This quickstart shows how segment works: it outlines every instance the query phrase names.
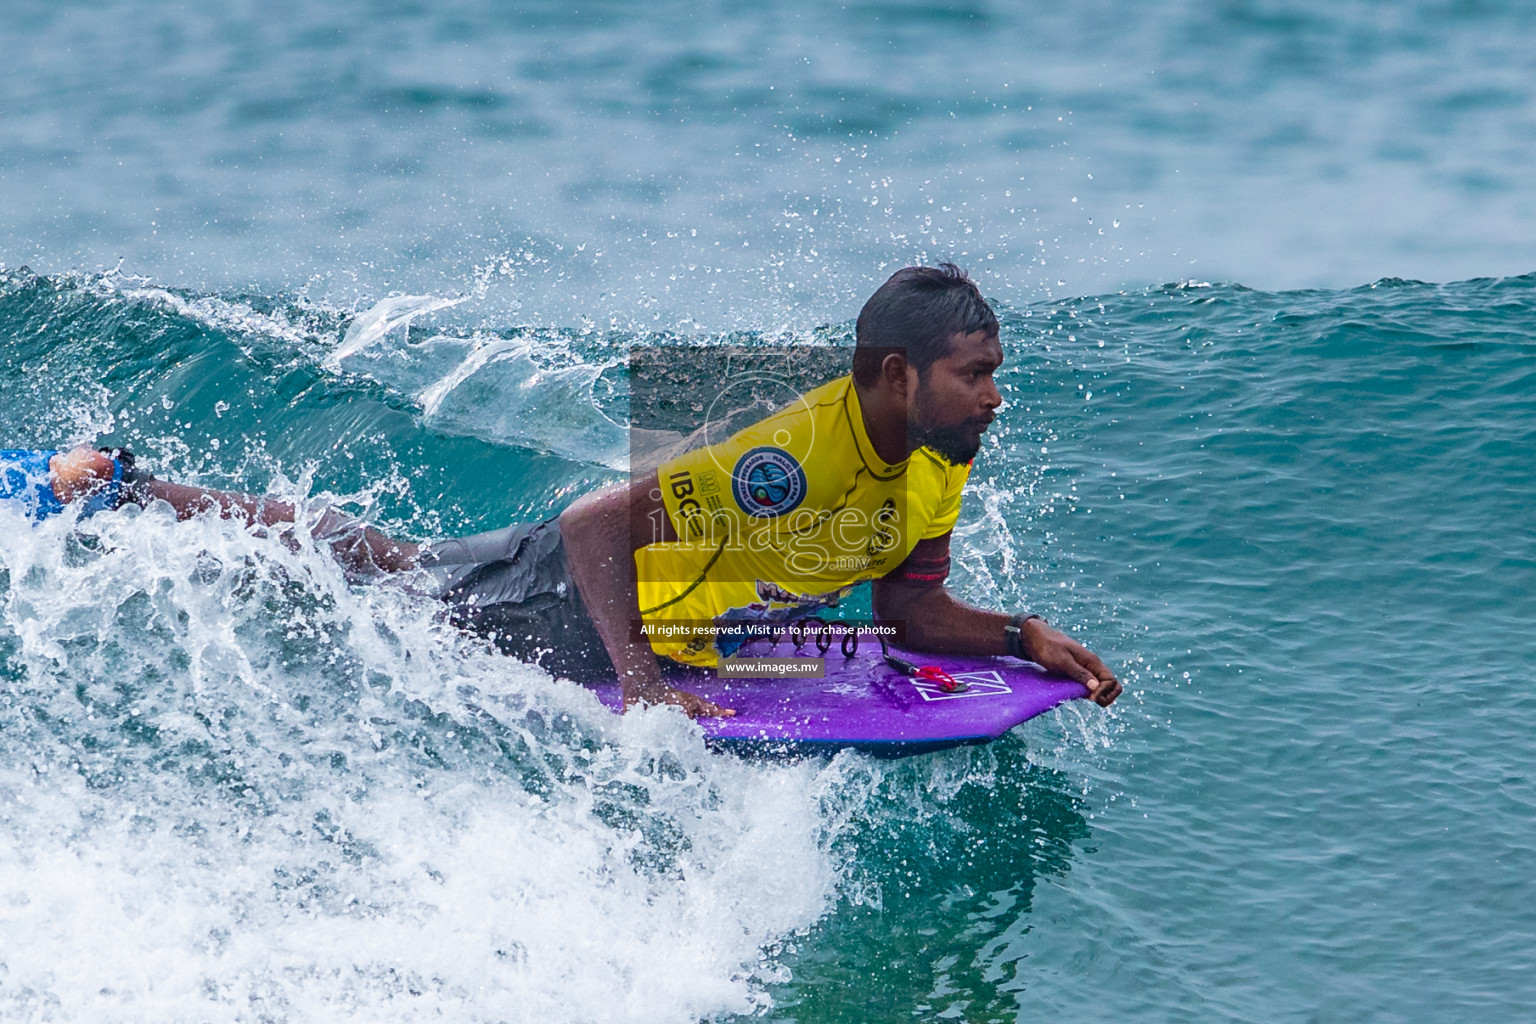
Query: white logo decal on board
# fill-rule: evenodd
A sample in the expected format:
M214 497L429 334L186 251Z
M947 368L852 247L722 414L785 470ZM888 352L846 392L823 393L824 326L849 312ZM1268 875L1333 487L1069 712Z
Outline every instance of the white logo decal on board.
M1011 686L1001 677L999 671L989 671L954 674L953 679L966 685L966 689L953 692L945 692L937 683L924 680L912 679L913 685L926 701L949 700L1012 694Z

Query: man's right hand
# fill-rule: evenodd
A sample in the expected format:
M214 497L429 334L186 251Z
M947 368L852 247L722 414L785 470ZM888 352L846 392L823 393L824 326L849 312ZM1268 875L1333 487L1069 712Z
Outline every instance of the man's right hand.
M1105 707L1111 705L1122 692L1122 684L1097 656L1067 635L1049 626L1043 618L1033 617L1024 621L1025 649L1030 659L1053 672L1067 676L1081 683L1087 688L1090 699Z
M692 719L703 717L733 717L736 713L735 709L724 708L706 699L688 691L677 689L662 683L656 688L626 688L625 710L638 705L671 704L679 706Z

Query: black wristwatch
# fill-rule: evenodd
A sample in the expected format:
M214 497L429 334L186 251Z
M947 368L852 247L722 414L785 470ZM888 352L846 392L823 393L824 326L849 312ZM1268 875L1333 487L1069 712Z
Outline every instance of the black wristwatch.
M1021 613L1013 616L1004 628L1006 646L1006 650L1009 655L1023 660L1033 660L1027 651L1022 632L1023 624L1030 619L1039 619L1045 623L1043 616L1036 614L1025 614Z

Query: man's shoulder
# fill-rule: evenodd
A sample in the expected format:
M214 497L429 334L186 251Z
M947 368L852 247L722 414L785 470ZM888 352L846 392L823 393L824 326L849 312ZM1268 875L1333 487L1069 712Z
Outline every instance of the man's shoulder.
M818 430L833 426L847 416L848 395L851 385L851 378L846 375L801 393L797 398L772 414L746 428L743 433L758 432L772 424L778 426L793 423L812 423Z
M759 450L775 450L794 459L795 463L809 467L836 458L836 450L850 442L847 404L849 378L844 376L807 391L774 412L742 428L725 440L708 446L716 455L734 463Z
M740 511L755 521L764 521L794 510L809 502L814 506L823 502L827 476L844 477L850 460L845 406L851 378L844 376L802 393L775 412L740 429L722 441L707 443L658 466L664 502L676 525L680 516Z

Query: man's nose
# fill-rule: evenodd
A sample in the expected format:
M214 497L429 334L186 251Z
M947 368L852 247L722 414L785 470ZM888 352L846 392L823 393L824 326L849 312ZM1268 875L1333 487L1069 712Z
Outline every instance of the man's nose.
M989 411L994 410L1002 404L1002 398L998 389L994 381L988 380L982 396L983 405Z

